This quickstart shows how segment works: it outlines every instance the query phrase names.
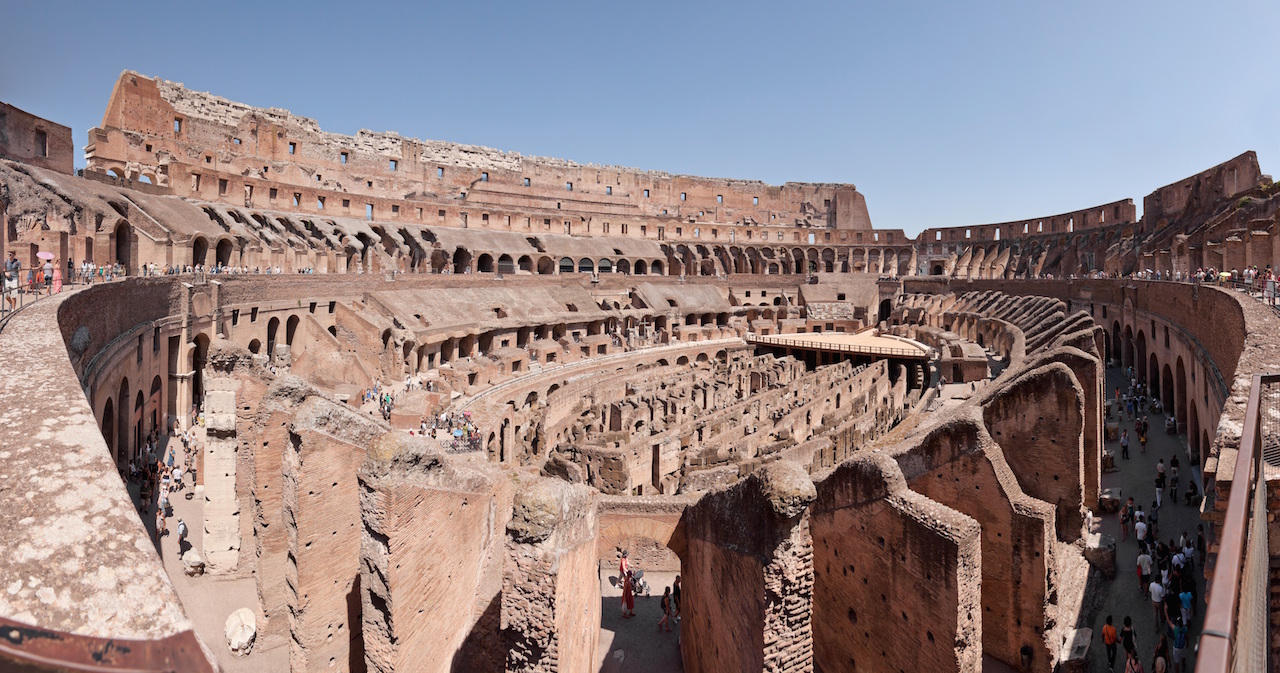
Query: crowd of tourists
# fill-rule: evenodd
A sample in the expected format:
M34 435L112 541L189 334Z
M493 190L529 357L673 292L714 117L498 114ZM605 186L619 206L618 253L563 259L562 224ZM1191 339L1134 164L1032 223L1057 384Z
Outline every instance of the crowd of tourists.
M421 419L419 428L421 434L430 436L438 441L443 440L442 445L451 451L472 451L481 449L481 437L479 429L471 420L471 412L444 411L438 415L427 415Z
M1138 634L1131 615L1125 616L1119 630L1112 615L1107 615L1101 634L1110 671L1115 671L1118 653L1123 650L1123 669L1124 673L1171 672L1185 673L1194 645L1191 633L1193 618L1200 613L1202 605L1195 579L1195 568L1205 566L1207 547L1203 525L1198 524L1194 537L1186 529L1162 541L1160 528L1161 516L1167 505L1183 504L1190 507L1198 506L1201 498L1193 473L1187 475L1185 490L1180 494L1182 464L1176 449L1166 464L1165 456L1158 457L1155 467L1153 497L1147 509L1131 495L1118 511L1121 542L1136 541L1136 550L1132 561L1139 592L1151 605L1155 634L1151 645L1152 659L1146 660L1138 654L1139 643L1147 638ZM1146 383L1132 366L1123 371L1127 386L1115 387L1113 400L1105 408L1110 419L1114 407L1116 418L1132 422L1141 455L1147 452L1148 414L1165 411L1157 398L1148 395ZM1126 428L1119 435L1119 461L1130 460L1130 432ZM1177 422L1171 414L1166 421L1166 432L1177 433Z
M149 514L152 506L156 507L153 540L158 544L160 539L169 534L168 519L172 514L171 495L185 490L187 476L194 483L196 479L195 457L197 450L194 431L189 430L171 435L167 448L160 446L158 433L154 430L145 437L141 452L127 463L127 480L139 486L138 512L144 517ZM177 528L181 548L186 539L187 529L184 521L179 520ZM182 451L179 457L179 443Z

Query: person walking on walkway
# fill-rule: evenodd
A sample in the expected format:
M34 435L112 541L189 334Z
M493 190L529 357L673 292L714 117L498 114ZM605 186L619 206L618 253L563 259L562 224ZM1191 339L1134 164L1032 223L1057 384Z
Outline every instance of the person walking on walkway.
M660 631L665 627L667 632L672 632L670 622L672 609L671 602L671 587L669 586L664 589L664 594L661 601L662 616L657 625Z
M1126 616L1123 621L1123 627L1120 632L1120 637L1123 647L1127 653L1136 654L1136 633L1132 626L1132 620L1130 616Z
M1154 579L1149 585L1149 594L1153 609L1154 622L1158 632L1165 623L1164 605L1165 591L1165 586L1158 580Z
M1145 548L1141 548L1136 563L1140 586L1140 593L1145 597L1147 594L1147 588L1150 582L1150 578L1153 561L1149 553Z
M1136 651L1127 651L1127 658L1125 670L1125 673L1146 673L1138 658Z
M629 570L628 550L623 550L621 556L619 570L619 577L622 587L621 608L623 617L627 618L635 615L634 610L634 591L631 571Z
M1122 432L1120 440L1121 450L1121 457L1126 460L1129 459L1129 438L1127 429Z
M1106 623L1102 629L1102 638L1106 648L1107 659L1108 663L1108 670L1113 672L1117 651L1118 635L1113 623L1113 619L1111 615L1106 616Z

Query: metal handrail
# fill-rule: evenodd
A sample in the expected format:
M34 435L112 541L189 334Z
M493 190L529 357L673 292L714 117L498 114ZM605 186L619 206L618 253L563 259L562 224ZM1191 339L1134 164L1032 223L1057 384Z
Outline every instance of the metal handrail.
M1245 557L1249 536L1267 535L1265 518L1260 526L1250 526L1252 508L1265 506L1265 494L1259 503L1254 489L1266 487L1263 475L1261 419L1260 408L1263 385L1280 382L1280 374L1254 374L1232 480L1231 493L1222 527L1213 579L1214 589L1209 598L1197 655L1196 673L1225 673L1234 669L1234 661L1237 655L1239 616L1245 572Z

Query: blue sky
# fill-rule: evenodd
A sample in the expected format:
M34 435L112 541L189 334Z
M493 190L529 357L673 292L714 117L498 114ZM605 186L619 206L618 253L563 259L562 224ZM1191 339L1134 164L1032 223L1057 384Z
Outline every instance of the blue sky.
M1139 202L1150 191L1253 148L1266 174L1280 170L1280 2L1159 2L563 3L240 3L72 3L28 0L7 5L0 27L0 99L72 127L79 146L100 119L119 71L132 69L254 105L283 107L318 120L324 129L348 134L364 128L578 160L719 177L853 183L866 195L874 226L907 230L1004 221L1053 214L1129 197Z

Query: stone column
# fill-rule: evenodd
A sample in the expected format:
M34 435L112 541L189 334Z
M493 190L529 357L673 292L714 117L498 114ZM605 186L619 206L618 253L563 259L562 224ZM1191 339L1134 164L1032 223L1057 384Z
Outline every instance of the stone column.
M203 549L207 570L212 574L226 574L236 571L240 545L239 502L236 489L236 460L238 444L236 429L236 381L229 376L214 374L212 367L205 367L205 422L206 436L202 474L204 485L204 500Z
M443 673L453 670L498 671L505 665L499 625L506 521L511 512L513 484L504 474L484 464L450 461L425 441L394 430L374 441L358 474L363 531L361 545L361 604L367 670L378 673L410 670Z
M288 541L286 600L290 625L290 665L293 672L317 671L342 673L363 669L364 660L361 615L360 558L362 526L357 473L370 443L386 432L387 426L341 404L319 397L311 397L300 405L292 421L282 461L282 510Z
M515 496L512 515L507 527L501 608L501 624L507 671L594 673L599 632L601 601L596 552L597 520L597 490L553 479L541 479L524 487Z
M814 571L808 507L817 493L805 470L796 463L778 461L763 467L735 485L710 494L686 511L683 524L688 545L681 565L684 582L681 647L686 672L711 673L734 670L771 671L810 671L814 668L811 622ZM729 585L736 588L731 593L722 590Z

